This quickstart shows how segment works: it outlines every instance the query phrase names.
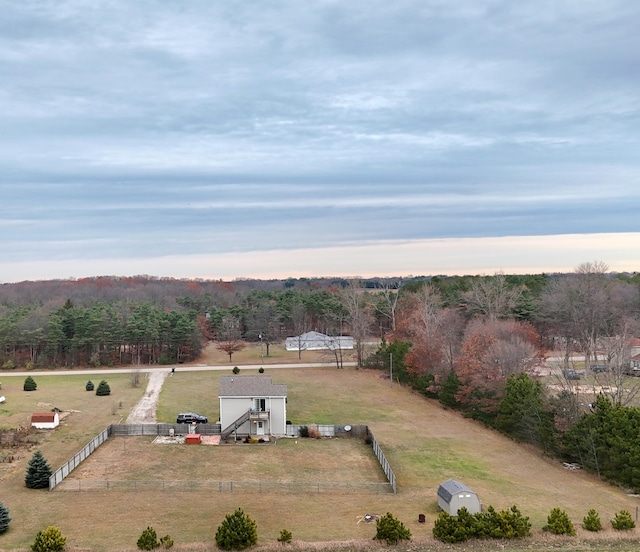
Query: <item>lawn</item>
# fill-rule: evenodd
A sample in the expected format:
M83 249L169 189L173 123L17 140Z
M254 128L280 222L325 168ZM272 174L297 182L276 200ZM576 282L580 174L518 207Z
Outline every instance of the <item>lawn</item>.
M434 545L430 535L436 513L436 493L439 483L448 478L460 479L478 493L484 505L503 509L515 504L532 520L537 539L552 507L563 507L578 526L589 508L597 508L605 524L618 511L625 508L635 513L640 500L585 473L566 470L561 464L441 407L411 391L379 377L375 371L327 368L305 369L265 368L275 383L288 384L287 418L294 423L369 424L397 475L398 495L349 494L345 495L193 492L65 492L29 491L23 485L25 458L3 474L1 501L10 508L13 520L8 533L0 536L0 549L28 548L38 530L50 524L59 525L73 547L95 550L134 550L136 540L147 525L152 525L161 535L170 534L178 544L212 542L216 528L227 513L240 506L257 521L260 543L273 543L284 527L299 541L371 542L376 525L357 522L361 515L391 512L410 528L417 544L412 548ZM108 444L118 450L112 466L104 463L102 469L133 478L155 471L163 477L196 477L205 457L217 464L216 479L258 479L342 477L369 477L373 472L365 450L329 449L341 440L311 441L297 448L290 440L275 456L277 445L165 448L155 453L143 438L122 438ZM143 391L128 386L128 374L108 376L114 394L103 402L83 389L87 377L61 376L57 386L38 381L38 395L51 405L68 396L68 404L79 404L84 416L74 414L40 444L43 452L54 468L105 425L124 416ZM220 375L228 372L179 372L165 381L158 411L159 420L172 421L178 411L194 409L215 421L218 417L217 387ZM419 513L426 513L427 524L417 523ZM610 529L605 535L620 539ZM149 462L139 461L148 454Z

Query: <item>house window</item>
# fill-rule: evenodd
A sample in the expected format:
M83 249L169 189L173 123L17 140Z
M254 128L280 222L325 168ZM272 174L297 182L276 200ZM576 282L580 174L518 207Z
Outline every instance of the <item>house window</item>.
M262 412L266 411L266 399L262 398L256 398L258 399L254 399L254 410L258 412Z

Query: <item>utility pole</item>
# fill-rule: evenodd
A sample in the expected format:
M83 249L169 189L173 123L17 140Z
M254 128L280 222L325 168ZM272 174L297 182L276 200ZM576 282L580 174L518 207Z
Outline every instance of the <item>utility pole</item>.
M393 383L393 355L394 354L390 353L390 387L392 387Z

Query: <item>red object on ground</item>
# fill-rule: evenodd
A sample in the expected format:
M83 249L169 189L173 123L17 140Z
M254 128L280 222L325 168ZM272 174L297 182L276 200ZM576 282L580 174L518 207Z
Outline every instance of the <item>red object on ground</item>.
M199 434L188 434L185 439L185 443L188 444L200 444L201 442L201 435Z

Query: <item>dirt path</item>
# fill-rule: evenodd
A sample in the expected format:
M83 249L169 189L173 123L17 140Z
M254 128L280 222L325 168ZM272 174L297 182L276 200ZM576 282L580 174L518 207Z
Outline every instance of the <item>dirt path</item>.
M135 406L127 418L126 424L156 423L156 410L160 392L162 388L164 381L171 371L170 369L163 370L155 369L147 374L148 381L145 394Z

